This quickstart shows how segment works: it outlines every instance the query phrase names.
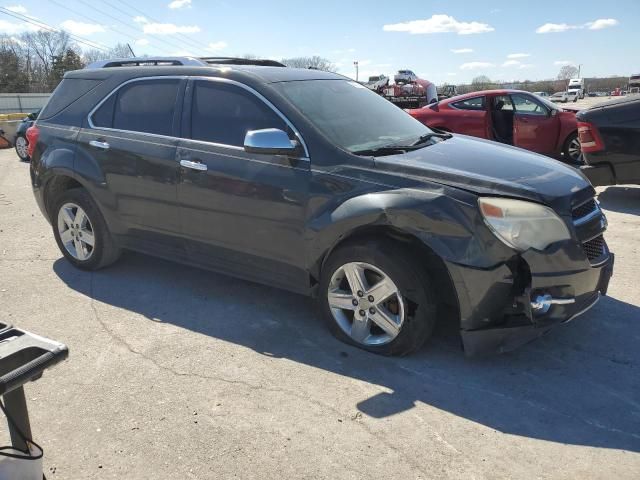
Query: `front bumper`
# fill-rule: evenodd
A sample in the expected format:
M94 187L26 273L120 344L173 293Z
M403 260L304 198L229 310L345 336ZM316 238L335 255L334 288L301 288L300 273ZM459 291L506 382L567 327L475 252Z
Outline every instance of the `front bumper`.
M461 322L461 335L465 353L471 355L508 352L545 334L556 325L568 322L586 311L596 303L601 295L605 295L613 272L614 256L610 252L608 258L596 266L588 266L581 268L570 268L565 262L561 271L536 273L535 266L557 264L550 259L542 260L540 255L522 259L520 267L504 264L490 270L481 270L459 265L448 265L458 293ZM573 303L552 305L543 312L536 312L531 305L542 293L558 299L572 299ZM530 274L530 283L517 295L519 277ZM525 272L530 265L531 271Z

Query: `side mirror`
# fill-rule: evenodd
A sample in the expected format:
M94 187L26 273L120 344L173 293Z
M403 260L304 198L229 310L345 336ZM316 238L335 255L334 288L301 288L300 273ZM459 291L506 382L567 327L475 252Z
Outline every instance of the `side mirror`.
M550 117L555 117L557 115L558 111L559 110L553 109L550 112Z
M253 130L247 132L244 141L244 150L249 153L253 153L277 155L292 155L297 153L299 146L297 142L290 140L287 134L283 130L272 128L267 129Z

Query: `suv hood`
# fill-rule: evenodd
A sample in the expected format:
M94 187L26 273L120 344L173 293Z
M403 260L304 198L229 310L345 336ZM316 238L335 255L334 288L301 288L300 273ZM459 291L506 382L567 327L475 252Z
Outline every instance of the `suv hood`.
M569 215L572 207L594 196L595 191L584 175L578 171L556 160L517 148L471 137L454 134L450 139L404 154L375 157L376 168L392 174L397 174L417 180L429 181L458 188L478 194L521 198L549 205L560 214Z

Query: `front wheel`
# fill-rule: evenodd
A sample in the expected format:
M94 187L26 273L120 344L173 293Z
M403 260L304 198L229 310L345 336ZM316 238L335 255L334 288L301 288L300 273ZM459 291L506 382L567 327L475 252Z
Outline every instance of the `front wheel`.
M29 161L28 148L28 142L24 135L18 135L15 141L15 150L17 154L21 161Z
M392 242L380 240L370 240L362 243L352 243L336 250L327 261L322 271L320 300L323 317L332 333L340 340L363 349L383 355L406 355L419 349L431 335L436 321L436 299L426 272Z

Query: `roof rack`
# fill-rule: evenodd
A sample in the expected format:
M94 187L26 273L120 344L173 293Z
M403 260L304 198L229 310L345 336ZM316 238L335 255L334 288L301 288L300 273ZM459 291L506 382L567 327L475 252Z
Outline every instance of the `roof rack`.
M119 67L142 66L207 66L216 64L231 65L251 65L268 66L285 67L285 65L277 61L265 59L249 59L230 57L205 57L201 58L191 57L135 57L133 58L127 58L103 60L92 63L85 67L87 69L93 69Z
M219 64L242 65L274 66L277 67L287 67L280 62L274 60L266 59L252 59L232 57L202 57L199 59L209 64Z

